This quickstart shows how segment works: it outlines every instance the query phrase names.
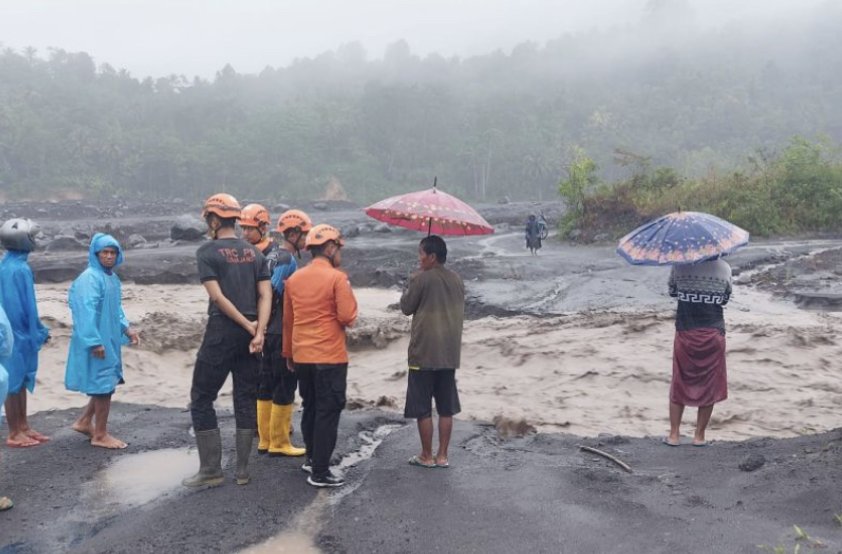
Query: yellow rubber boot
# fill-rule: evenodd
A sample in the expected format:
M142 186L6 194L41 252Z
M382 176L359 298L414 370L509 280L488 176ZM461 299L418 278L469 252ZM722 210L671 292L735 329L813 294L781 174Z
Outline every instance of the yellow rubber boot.
M302 456L306 453L306 449L294 447L290 440L290 428L294 404L282 405L272 404L271 421L271 438L269 450L270 456Z
M270 447L272 406L272 400L257 400L257 418L259 439L258 450L259 455L267 453Z

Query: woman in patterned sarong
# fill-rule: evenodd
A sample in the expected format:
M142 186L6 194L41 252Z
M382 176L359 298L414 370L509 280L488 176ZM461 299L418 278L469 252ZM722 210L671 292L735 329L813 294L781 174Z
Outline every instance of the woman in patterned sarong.
M680 443L680 424L685 406L698 407L697 423L692 444L696 446L707 446L705 431L712 415L713 405L727 398L727 379L725 353L726 348L723 306L727 304L731 293L731 268L723 259L717 259L690 265L674 266L669 279L669 294L678 299L674 344L673 371L670 392L670 434L663 440L666 444L677 447Z

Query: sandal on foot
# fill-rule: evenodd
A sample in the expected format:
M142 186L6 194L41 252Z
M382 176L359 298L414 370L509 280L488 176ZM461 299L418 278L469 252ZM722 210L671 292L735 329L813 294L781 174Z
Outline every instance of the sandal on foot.
M666 436L662 438L661 442L666 445L672 447L676 447L680 446L680 442L676 443L671 442L668 436L667 438Z
M11 499L7 497L0 497L0 512L5 511L11 509L14 505Z
M426 468L430 469L437 467L435 463L426 463L422 461L418 456L413 456L408 461L409 465Z

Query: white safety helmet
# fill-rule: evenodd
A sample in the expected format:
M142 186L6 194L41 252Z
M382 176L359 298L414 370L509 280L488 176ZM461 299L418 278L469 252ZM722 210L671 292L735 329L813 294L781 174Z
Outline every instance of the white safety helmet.
M23 218L14 218L6 221L0 228L0 241L5 249L29 252L35 249L36 244L35 237L40 233L40 228L36 223L31 220Z

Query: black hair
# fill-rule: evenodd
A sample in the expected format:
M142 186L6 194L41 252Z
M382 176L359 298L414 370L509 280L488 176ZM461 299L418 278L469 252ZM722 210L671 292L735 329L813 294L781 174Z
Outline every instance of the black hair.
M431 235L420 240L420 246L426 255L435 254L437 261L441 264L445 264L447 257L447 247L445 242L439 235Z
M330 241L323 244L317 245L312 245L308 248L314 260L317 256L324 255L324 251L326 247Z
M214 213L209 213L206 218L209 228L211 219L211 218L215 218L220 222L219 228L235 228L237 220L237 218L223 218Z
M295 226L297 227L293 227L285 229L282 234L285 238L285 239L289 240L291 235L294 233L305 234L301 229L302 228Z

